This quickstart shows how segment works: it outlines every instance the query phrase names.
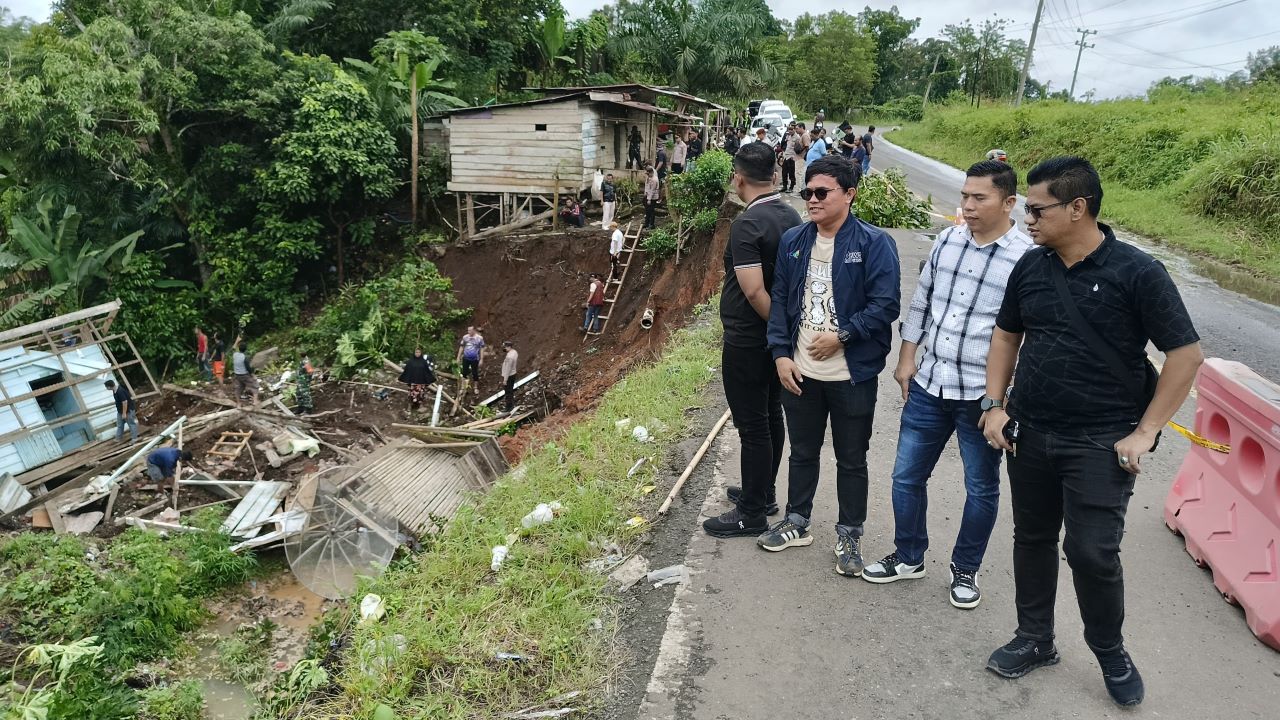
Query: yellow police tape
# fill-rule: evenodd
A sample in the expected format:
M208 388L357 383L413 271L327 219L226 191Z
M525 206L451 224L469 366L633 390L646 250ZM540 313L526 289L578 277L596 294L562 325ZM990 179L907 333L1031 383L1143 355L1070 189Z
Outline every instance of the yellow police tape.
M1203 437L1173 421L1169 421L1167 425L1193 443L1210 450L1221 453L1230 453L1230 446L1212 441Z

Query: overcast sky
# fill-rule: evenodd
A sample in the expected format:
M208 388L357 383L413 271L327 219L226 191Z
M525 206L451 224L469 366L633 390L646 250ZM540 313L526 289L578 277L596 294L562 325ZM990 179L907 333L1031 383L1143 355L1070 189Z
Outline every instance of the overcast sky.
M1275 0L1045 0L1045 13L1037 43L1033 76L1057 89L1069 87L1076 53L1077 28L1096 29L1099 33L1088 40L1097 47L1085 50L1076 87L1078 97L1093 88L1099 98L1143 93L1151 82L1165 76L1227 74L1242 67L1249 52L1280 43L1280 14L1264 11ZM922 18L916 39L936 36L945 25L971 19L976 24L989 14L993 3L982 0L902 0L896 3L903 16ZM777 16L793 18L804 10L822 12L838 8L854 14L869 4L882 9L895 3L835 0L796 9L797 3L767 0ZM1009 0L1001 4L1000 15L1014 21L1011 33L1027 39L1036 8L1036 0ZM1 0L15 15L44 20L49 14L49 0ZM581 17L606 4L603 0L562 0L571 17Z

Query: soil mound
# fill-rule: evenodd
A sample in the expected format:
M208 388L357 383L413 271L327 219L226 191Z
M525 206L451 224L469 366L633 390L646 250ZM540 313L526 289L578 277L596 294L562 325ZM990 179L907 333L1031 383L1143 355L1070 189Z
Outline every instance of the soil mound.
M535 387L518 395L521 404L546 414L543 422L523 428L514 437L502 439L509 460L516 463L526 448L556 437L581 413L592 408L603 392L617 382L635 363L658 357L671 333L689 321L694 308L718 291L723 279L722 256L726 246L730 220L741 208L727 201L713 235L688 241L678 264L672 259L650 264L645 253L636 252L617 303L604 312L611 317L603 336L587 336L581 330L590 272L609 273L609 233L599 229L579 229L495 238L466 246L448 247L434 261L452 281L459 303L474 308L473 324L482 328L492 355L487 356L481 377L481 398L500 390L501 342L512 339L520 355L519 378L537 369L541 373ZM646 331L638 322L647 307L654 311L654 326Z

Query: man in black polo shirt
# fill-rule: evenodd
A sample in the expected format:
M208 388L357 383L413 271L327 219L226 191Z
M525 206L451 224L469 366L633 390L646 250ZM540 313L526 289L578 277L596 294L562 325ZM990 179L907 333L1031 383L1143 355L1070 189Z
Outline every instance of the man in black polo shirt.
M1065 519L1063 550L1072 571L1086 642L1098 658L1109 694L1120 705L1137 705L1144 697L1143 680L1123 644L1124 590L1119 552L1127 506L1143 455L1155 448L1159 432L1186 399L1202 357L1197 334L1174 283L1163 266L1145 252L1117 240L1109 227L1097 222L1103 193L1097 171L1082 157L1056 157L1030 170L1025 207L1028 229L1036 244L1013 269L997 319L987 363L987 385L981 422L988 443L1007 451L1014 526L1014 571L1018 625L1015 639L992 654L986 667L1002 676L1017 677L1060 660L1053 642L1059 534ZM1144 351L1149 339L1167 357L1157 383ZM1016 363L1017 372L1007 411L1002 406Z
M722 355L722 375L725 394L741 444L741 487L729 487L729 498L737 504L734 509L704 522L704 530L717 537L757 536L769 529L765 515L776 513L775 484L785 437L780 381L766 342L766 320L769 316L775 263L780 238L786 230L801 224L801 218L774 189L776 164L774 152L766 143L745 143L733 158L732 187L748 207L734 220L724 258L725 277L720 309L724 332Z

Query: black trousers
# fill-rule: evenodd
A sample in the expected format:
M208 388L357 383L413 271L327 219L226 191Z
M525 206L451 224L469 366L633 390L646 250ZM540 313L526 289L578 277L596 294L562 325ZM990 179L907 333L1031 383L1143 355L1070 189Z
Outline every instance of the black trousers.
M1124 599L1123 576L1119 553L1128 501L1132 495L1135 477L1119 467L1113 444L1131 432L1127 429L1096 434L1061 434L1038 431L1022 425L1015 454L1007 457L1014 524L1014 573L1019 636L1039 640L1051 640L1054 635L1054 614L1059 565L1058 544L1060 531L1066 524L1062 549L1071 568L1086 641L1094 651L1110 651L1123 643Z
M657 199L647 199L644 201L645 211L644 228L654 228L656 223L655 212L656 214Z
M766 504L776 500L776 480L785 440L784 419L781 402L782 388L768 347L748 348L726 345L722 346L722 377L725 394L741 443L740 473L743 491L739 504L740 512L751 517L764 517Z
M640 150L636 145L629 148L628 152L627 169L639 169L643 167L643 163Z
M504 386L504 393L505 409L508 413L514 408L515 391L514 387L516 380L515 374L506 378Z
M796 167L794 157L789 156L784 159L782 165L782 190L785 192L794 189L796 185Z
M867 514L868 470L866 457L870 439L877 394L876 379L853 384L847 381L821 381L806 377L801 385L801 396L784 391L782 400L790 439L788 513L810 519L819 479L820 451L824 442L829 417L836 460L836 478L839 509L838 527L854 537L861 537Z

